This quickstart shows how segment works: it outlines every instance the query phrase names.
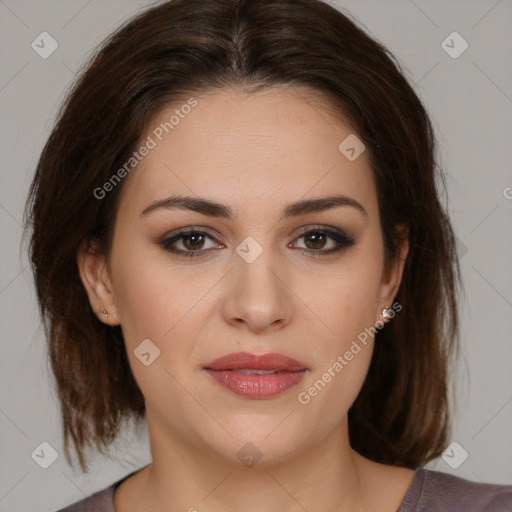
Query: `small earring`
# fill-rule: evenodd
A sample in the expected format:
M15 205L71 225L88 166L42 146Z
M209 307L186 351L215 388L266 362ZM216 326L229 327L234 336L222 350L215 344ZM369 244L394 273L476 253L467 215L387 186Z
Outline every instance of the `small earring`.
M102 309L101 312L103 314L108 318L108 312L104 309Z
M382 311L382 315L386 321L392 318L391 312L391 308L389 306L385 306L383 310Z

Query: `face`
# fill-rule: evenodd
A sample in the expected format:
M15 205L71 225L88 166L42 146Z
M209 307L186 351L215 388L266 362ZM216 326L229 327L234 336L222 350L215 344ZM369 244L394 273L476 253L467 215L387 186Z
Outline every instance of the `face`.
M364 381L373 351L372 327L382 320L382 307L392 304L399 284L407 247L402 246L398 259L386 270L376 191L366 150L351 160L338 147L354 131L322 108L320 100L284 88L250 95L224 91L195 96L195 108L179 108L187 101L161 112L141 141L153 140L155 145L123 182L109 266L103 259L85 252L79 256L80 273L94 309L107 308L111 325L121 323L131 368L146 401L147 418L154 436L151 444L161 442L164 436L181 446L185 445L237 461L240 448L251 441L262 455L262 462L282 460L307 450L340 428ZM224 207L198 211L176 206L154 204L177 195L213 202ZM241 352L259 356L271 353L294 359L299 365L294 369L285 358L271 357L266 366L259 361L235 358L209 371L219 357ZM178 109L182 114L168 134L158 130ZM239 369L246 368L279 369L279 374L258 375ZM310 200L339 196L338 202L316 204ZM224 209L233 216L217 216Z

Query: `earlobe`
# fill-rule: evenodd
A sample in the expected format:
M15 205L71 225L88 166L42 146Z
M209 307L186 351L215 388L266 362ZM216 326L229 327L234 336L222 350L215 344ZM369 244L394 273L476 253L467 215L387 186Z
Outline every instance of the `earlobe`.
M118 325L117 315L113 293L110 279L104 256L97 251L91 244L85 241L80 246L77 252L77 263L81 280L88 295L91 307L99 319L104 323L111 325Z

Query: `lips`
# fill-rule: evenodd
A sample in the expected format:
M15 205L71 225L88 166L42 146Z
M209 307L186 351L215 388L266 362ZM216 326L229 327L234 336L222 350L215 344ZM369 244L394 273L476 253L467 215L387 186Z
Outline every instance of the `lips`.
M307 370L306 366L294 359L277 353L270 353L259 356L245 352L237 352L221 357L208 364L205 368L215 370L240 370L238 369L254 370L296 371Z
M296 385L303 377L308 369L303 364L296 360L280 354L272 353L259 356L244 352L240 352L224 356L208 364L204 369L222 387L238 395L248 398L256 399L269 398L279 394Z

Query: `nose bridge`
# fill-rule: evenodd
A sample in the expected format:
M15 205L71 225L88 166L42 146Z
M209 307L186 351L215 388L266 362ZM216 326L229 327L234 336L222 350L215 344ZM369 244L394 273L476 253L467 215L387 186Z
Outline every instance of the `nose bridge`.
M259 235L259 241L249 236L240 243L233 254L234 266L230 282L227 313L230 317L245 321L253 327L262 328L277 321L286 319L290 311L290 299L286 285L286 276L282 275L284 268L280 263L281 259L270 245L271 236Z
M259 236L257 240L251 236L248 236L238 245L234 256L235 264L236 283L249 292L252 290L266 294L279 292L282 285L275 275L279 270L275 271L279 266L279 258L271 246L271 236Z

